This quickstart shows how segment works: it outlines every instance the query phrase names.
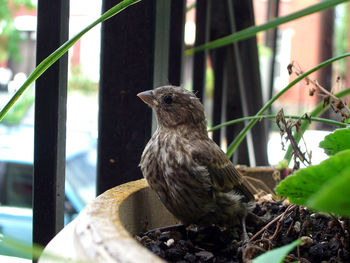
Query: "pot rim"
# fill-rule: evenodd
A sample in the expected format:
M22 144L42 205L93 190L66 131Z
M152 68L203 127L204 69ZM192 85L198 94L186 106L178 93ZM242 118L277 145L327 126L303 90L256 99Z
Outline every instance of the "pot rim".
M133 262L137 263L141 262L164 263L165 261L152 253L136 241L123 225L120 218L119 209L123 202L131 195L148 187L148 185L144 178L139 180L130 182L110 189L100 195L92 202L84 208L80 214L51 240L44 250L43 255L40 259L39 263L57 262L57 257L75 262Z

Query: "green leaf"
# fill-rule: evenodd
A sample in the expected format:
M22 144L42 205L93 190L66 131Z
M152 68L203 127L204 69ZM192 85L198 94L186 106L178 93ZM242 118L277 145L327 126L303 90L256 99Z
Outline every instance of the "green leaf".
M333 155L343 150L350 149L350 131L349 127L344 129L340 129L336 130L332 133L326 136L323 141L320 142L319 146L324 149L325 153L328 155Z
M16 253L17 254L21 256L21 257L28 258L38 259L42 253L43 249L43 247L34 244L34 245L19 241L11 237L5 236L0 234L0 242L1 246L2 246L13 249Z
M253 263L281 263L289 252L293 250L295 247L301 243L301 242L300 238L292 243L279 248L274 249L263 254L259 256L253 260Z
M322 162L318 165L312 165L304 169L302 169L289 176L281 182L276 188L278 195L284 196L288 198L291 202L300 205L308 206L308 201L312 196L320 191L322 187L331 182L341 175L344 171L350 168L350 150L346 150L338 153L332 156L328 159ZM343 198L347 198L345 195Z
M32 261L37 261L39 258L46 262L65 262L68 260L62 255L60 255L50 252L44 250L44 247L41 246L36 244L28 244L10 237L0 234L0 245L5 247L12 248L16 253L17 254L23 257L28 259L32 258L34 260ZM70 259L69 262L72 263L86 263L86 261L79 260L75 259Z
M307 203L310 208L321 211L349 217L350 215L350 200L348 197L350 186L350 166L343 171L335 178L331 180L324 186L314 195L309 199Z
M3 123L7 125L19 125L23 118L30 109L32 106L34 102L34 92L28 92L24 94L23 94L22 98L18 100L16 107L16 110L13 109L9 111L3 120Z

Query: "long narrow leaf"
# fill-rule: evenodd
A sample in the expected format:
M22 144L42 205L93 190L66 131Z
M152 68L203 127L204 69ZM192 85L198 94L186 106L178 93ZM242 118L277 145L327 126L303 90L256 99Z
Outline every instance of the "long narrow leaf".
M301 240L299 239L291 243L278 248L268 251L254 259L253 258L253 263L279 263L283 262L288 253L293 250L296 246L301 244Z
M20 255L24 255L25 257L32 258L34 262L35 260L36 262L39 258L42 260L46 262L66 262L67 258L64 257L64 255L59 255L55 253L53 253L49 251L44 251L44 247L41 246L36 244L27 244L13 238L12 237L4 236L0 234L0 242L1 246L6 247L12 249ZM69 262L72 263L86 263L88 262L76 259L70 259ZM10 261L15 263L15 258L14 261Z
M274 119L276 118L276 114L269 114L271 115L254 116L244 117L225 122L208 129L208 132L210 132L218 130L223 127L225 127L242 122L252 120ZM287 115L285 115L285 118L306 120L307 121L311 120L312 121L324 123L344 128L350 125L348 124L333 120L328 119L309 116ZM350 90L349 88L349 92L350 94Z
M0 122L3 118L13 105L31 84L44 72L54 63L62 56L86 33L98 24L110 18L123 10L129 6L142 0L124 0L107 11L101 16L96 20L85 28L80 32L61 46L49 56L40 63L30 75L24 83L19 89L13 96L1 111L0 114Z
M327 65L336 61L344 58L350 56L350 53L345 53L345 54L329 59L321 63L315 67L304 73L298 77L294 80L277 94L264 105L258 112L255 116L260 117L264 114L264 113L276 100L297 83L312 73L323 67L327 66ZM234 152L243 140L248 132L256 123L260 119L253 119L244 127L235 139L229 146L227 150L226 155L230 158Z
M280 25L297 19L311 14L331 8L342 3L350 1L348 0L326 0L319 3L306 8L288 15L281 17L275 18L264 24L256 26L252 26L240 31L230 35L226 36L191 49L186 50L184 54L189 55L199 51L214 49L242 40L246 39L255 35L259 32L273 28L274 28Z

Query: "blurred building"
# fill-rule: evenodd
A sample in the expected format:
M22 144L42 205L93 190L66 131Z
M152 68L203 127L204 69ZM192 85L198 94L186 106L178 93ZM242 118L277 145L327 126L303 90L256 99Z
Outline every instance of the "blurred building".
M330 9L325 11L310 15L282 25L278 27L277 42L277 50L275 66L274 93L284 88L295 75L290 77L287 70L288 63L293 62L300 67L300 71L304 72L312 68L321 62L334 56L334 43L335 9ZM311 110L317 102L322 98L309 95L309 87L304 80L295 86L285 94L278 100L277 104L283 104L284 108L287 108L289 113L299 113ZM308 1L298 0L279 0L279 16L284 16L312 5L321 2L321 0L312 0ZM329 90L333 85L337 89L341 84L334 83L337 76L337 72L332 70L332 66L328 66L323 69L318 71L310 76L311 79L315 79L323 86ZM269 12L268 7L271 2L277 3L277 0L254 0L256 24L261 24L267 21ZM266 45L266 34L259 34L259 43ZM343 86L350 86L350 74L346 74L347 76L343 82ZM347 72L350 72L349 61L347 58ZM267 64L265 68L267 71L270 67ZM348 41L348 51L350 46Z

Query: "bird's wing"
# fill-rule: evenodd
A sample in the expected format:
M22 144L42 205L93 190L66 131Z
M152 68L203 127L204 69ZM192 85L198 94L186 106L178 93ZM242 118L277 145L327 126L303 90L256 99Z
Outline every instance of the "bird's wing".
M234 190L242 194L250 200L254 200L253 191L252 187L250 185L235 168L231 161L229 160L225 154L219 147L216 143L209 139L210 140L198 140L191 143L191 151L193 158L198 164L206 167L209 173L210 179L213 185L213 188L221 192L228 192Z

